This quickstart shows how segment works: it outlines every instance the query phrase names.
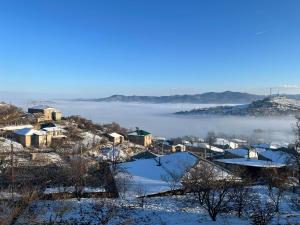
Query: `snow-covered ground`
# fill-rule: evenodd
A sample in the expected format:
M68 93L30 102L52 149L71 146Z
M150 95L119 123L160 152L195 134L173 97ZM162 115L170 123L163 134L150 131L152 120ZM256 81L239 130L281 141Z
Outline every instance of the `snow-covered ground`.
M122 160L127 158L128 156L125 152L118 148L117 147L113 148L114 147L108 148L109 147L105 148L104 148L100 150L101 152L100 157L105 160L109 160L111 161L118 160Z
M116 213L108 224L113 225L119 224L123 221L130 221L130 224L149 225L163 224L168 225L190 225L203 224L207 225L211 224L222 225L226 224L239 225L250 224L249 214L245 214L239 219L234 213L218 215L216 222L212 222L207 212L196 203L192 203L193 195L186 196L171 196L147 198L144 203L144 207L140 207L138 199L125 200L119 199L104 199L105 203L103 205L103 199L81 199L81 202L76 199L49 201L37 201L31 204L19 219L16 224L28 224L29 220L38 222L61 221L67 221L73 224L77 224L84 221L88 224L100 224L95 218L95 214L104 215L112 205L117 207ZM300 212L294 211L289 200L294 195L288 192L284 197L280 205L280 215L279 219L280 224L299 224L300 218ZM260 186L254 186L254 192L263 200L269 201L266 187ZM98 204L101 206L102 211L98 209L96 212L94 206ZM277 224L277 219L275 215L271 224Z
M83 139L80 143L86 147L90 147L94 144L98 144L101 140L101 137L90 132L85 132L81 134L81 135Z
M52 152L50 153L33 153L32 156L32 160L38 162L51 163L60 164L64 163L64 161L59 154Z
M50 187L45 189L44 194L63 193L74 193L76 189L74 188L76 187L72 186L70 187ZM84 187L82 191L84 193L93 193L103 192L107 191L103 188Z
M24 151L24 149L22 145L21 144L11 140L6 139L2 137L0 137L0 153L12 152L11 151L11 145L13 145L13 151Z

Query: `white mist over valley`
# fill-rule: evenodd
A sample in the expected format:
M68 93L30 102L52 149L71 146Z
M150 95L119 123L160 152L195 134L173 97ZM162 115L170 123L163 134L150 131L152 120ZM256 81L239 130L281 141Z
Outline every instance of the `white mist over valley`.
M292 142L294 139L293 128L295 120L292 116L288 117L244 117L190 116L174 115L173 113L179 111L190 110L196 108L203 108L218 105L214 104L161 104L139 103L109 102L70 101L64 100L56 100L42 101L23 99L10 99L9 102L17 105L26 110L30 106L41 104L46 104L61 109L65 116L74 115L79 115L87 118L99 123L104 123L117 122L122 126L131 129L138 127L150 131L154 136L175 137L190 135L202 137L206 136L207 132L212 131L219 133L224 133L228 135L245 136L251 136L256 128L264 131L264 137L266 141L285 142Z

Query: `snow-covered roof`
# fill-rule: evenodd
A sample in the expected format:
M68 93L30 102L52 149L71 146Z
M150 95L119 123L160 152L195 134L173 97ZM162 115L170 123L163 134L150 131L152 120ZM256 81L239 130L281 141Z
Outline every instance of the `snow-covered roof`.
M288 142L272 142L270 143L264 143L258 144L254 144L253 147L258 148L273 149L286 148L290 145L289 144Z
M111 133L108 134L108 135L115 138L122 137L123 137L123 136L115 132Z
M209 146L209 144L205 143L197 143L195 147L206 148L204 149L209 149L214 152L216 152L223 153L224 151L223 149L213 146Z
M16 131L15 130L15 134L20 135L24 135L24 136L28 135L32 135L34 130L31 128L22 128L24 129L20 129Z
M239 139L235 138L237 139L232 139L232 141L238 143L242 143L246 144L247 142L247 140Z
M49 108L53 108L48 106L48 105L39 105L35 106L28 108L31 109L44 110Z
M245 166L253 167L270 168L280 168L285 166L285 164L278 163L274 163L271 161L259 160L255 159L239 158L234 158L232 159L223 159L215 160L216 162L220 162L222 163L238 165Z
M188 170L198 161L197 157L187 152L181 152L177 153L166 155L160 157L161 166L158 166L158 158L146 159L138 160L131 162L129 162L118 164L127 171L131 178L132 185L130 185L130 190L131 194L135 196L146 195L164 192L172 190L169 184L165 179L170 179L170 173L174 173L182 177L183 177ZM126 176L126 173L122 173L117 176L118 177ZM182 184L178 183L176 185L179 189Z
M38 135L46 135L48 134L44 131L40 130L33 130L33 134Z
M62 131L62 129L58 127L47 127L43 128L44 131L53 132L58 131Z
M233 178L240 179L228 170L215 163L205 159L200 159L196 166L193 168L198 169L205 168L209 168L213 169L213 172L216 179L221 180L229 178ZM188 173L187 175L188 177L190 173ZM192 168L191 172L193 170Z
M244 157L248 155L248 150L246 149L226 149L225 151L234 155L235 155L239 156Z
M184 148L186 146L182 144L173 145L176 147L180 147Z
M29 128L22 128L24 129L17 130L15 133L15 134L20 135L26 136L35 134L36 135L46 135L46 132L41 130L40 131Z
M252 146L255 148L269 149L271 145L266 143L261 143L259 144L253 144Z
M29 124L27 125L22 125L12 126L8 126L0 128L0 130L4 130L9 131L19 130L25 128L33 128L33 126Z
M282 151L278 151L266 150L268 151L263 151L259 153L261 155L266 158L271 160L273 162L277 163L286 164L290 159L291 161L291 156L287 153Z
M229 146L232 148L237 148L238 146L238 144L236 143L223 138L216 138L215 142L214 143L215 145L224 146L228 145Z

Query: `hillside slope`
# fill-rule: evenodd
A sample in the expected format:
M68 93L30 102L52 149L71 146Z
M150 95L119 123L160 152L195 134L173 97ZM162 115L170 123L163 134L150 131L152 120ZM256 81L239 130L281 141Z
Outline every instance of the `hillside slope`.
M229 115L234 116L279 116L296 115L300 114L300 100L290 99L286 97L269 97L264 99L255 101L249 104L246 104L234 106L221 106L205 108L194 109L189 111L176 112L176 114L183 115L216 115L225 116Z

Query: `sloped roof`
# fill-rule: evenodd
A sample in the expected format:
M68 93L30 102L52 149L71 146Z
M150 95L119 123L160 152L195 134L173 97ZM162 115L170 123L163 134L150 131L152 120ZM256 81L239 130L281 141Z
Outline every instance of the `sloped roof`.
M144 130L137 130L128 134L130 136L144 136L152 134Z
M25 135L32 135L33 133L33 129L31 128L22 128L24 129L20 129L16 131L15 130L15 134L27 136Z
M170 179L170 174L175 173L181 178L185 175L187 171L197 163L198 159L196 156L187 152L181 152L177 153L166 155L160 157L161 166L158 166L158 157L154 158L135 160L137 161L127 162L119 164L121 168L125 169L126 173L119 173L116 178L129 175L132 183L129 188L129 194L136 196L147 195L170 191L171 187L166 180ZM176 188L183 188L180 182L175 184Z
M36 130L33 130L33 134L38 135L46 135L47 133L45 131L39 130L40 131Z
M115 132L111 133L108 134L108 135L115 138L119 137L123 137L123 136Z
M49 108L53 108L51 107L50 107L47 105L39 105L31 107L28 109L32 109L43 110Z
M44 131L39 131L29 128L25 128L18 130L14 133L16 134L26 136L35 134L36 135L46 135L46 132Z
M285 164L292 159L292 156L287 153L282 151L277 151L267 150L259 153L259 154L275 163L278 163Z
M260 160L254 159L238 158L234 158L232 159L222 159L216 160L214 161L223 163L228 164L233 164L237 165L253 167L270 168L280 168L285 166L285 164L279 163L275 163L271 161Z
M41 129L48 127L57 127L55 126L57 125L52 122L49 122L41 124Z
M238 149L226 149L225 151L229 153L237 156L244 157L248 155L248 151L255 151L256 153L256 149L252 149L248 150L249 149L236 148Z
M157 156L157 155L149 151L142 151L144 152L140 152L136 154L131 157L132 160L145 159L149 159L158 157Z
M42 130L50 132L61 131L62 131L62 129L58 127L46 127L42 129Z

